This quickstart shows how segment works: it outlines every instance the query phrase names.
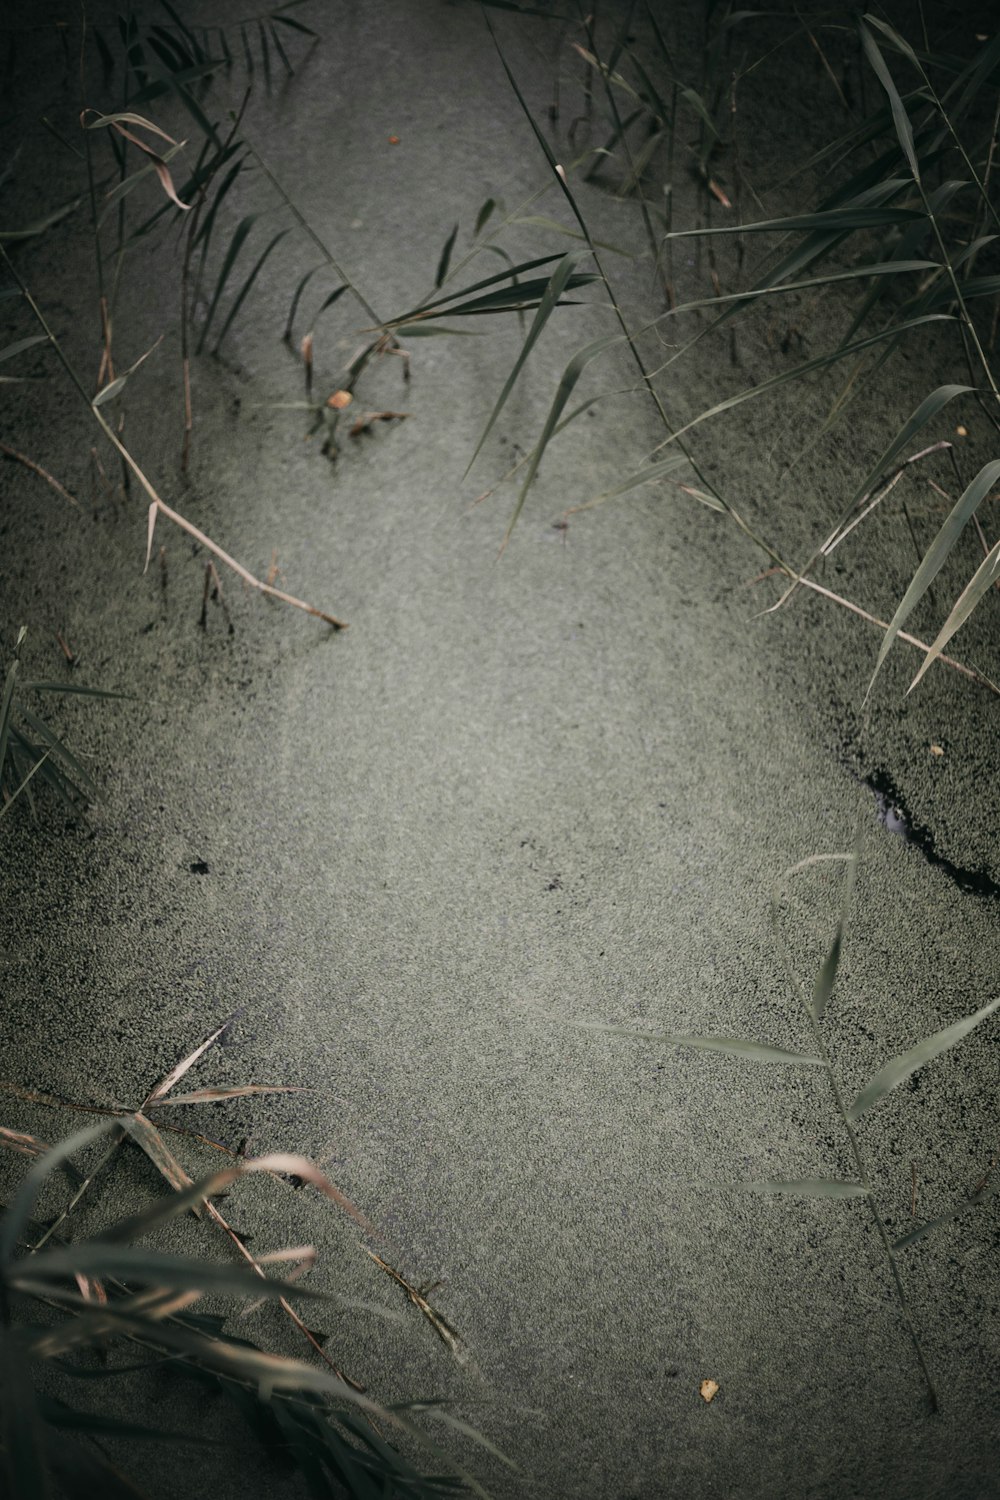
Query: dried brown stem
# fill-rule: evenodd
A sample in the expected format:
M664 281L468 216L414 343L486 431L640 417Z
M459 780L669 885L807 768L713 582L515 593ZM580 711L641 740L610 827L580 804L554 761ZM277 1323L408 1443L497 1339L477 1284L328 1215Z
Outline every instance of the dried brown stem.
M78 503L72 494L57 480L47 471L37 463L18 451L0 441L0 451L9 458L19 462L42 478L71 504L77 507Z

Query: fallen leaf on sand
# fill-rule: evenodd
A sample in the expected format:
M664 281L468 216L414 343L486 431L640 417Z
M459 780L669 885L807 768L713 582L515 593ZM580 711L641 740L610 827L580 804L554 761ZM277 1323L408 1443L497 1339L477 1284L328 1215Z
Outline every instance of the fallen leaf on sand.
M720 1389L719 1385L714 1379L704 1379L699 1386L699 1393L705 1402L710 1403L714 1398Z

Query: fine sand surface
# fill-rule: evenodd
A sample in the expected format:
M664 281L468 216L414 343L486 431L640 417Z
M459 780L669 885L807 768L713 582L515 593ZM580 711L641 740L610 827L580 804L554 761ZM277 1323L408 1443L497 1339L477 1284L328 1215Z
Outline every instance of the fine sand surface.
M223 580L234 633L216 604L199 629L205 555L161 520L166 567L142 574L146 505L91 495L89 415L53 361L50 384L5 387L2 439L58 476L81 500L74 510L20 465L3 464L3 638L27 622L26 675L67 672L56 630L79 652L78 680L139 694L135 703L64 705L56 722L93 760L105 800L75 826L53 807L3 823L3 1079L84 1103L135 1106L168 1067L238 1008L238 1022L190 1076L193 1084L284 1083L313 1091L188 1110L184 1123L234 1147L297 1150L317 1160L377 1228L366 1243L431 1299L468 1351L464 1366L359 1244L357 1227L308 1190L255 1181L229 1203L255 1251L314 1242L321 1258L310 1280L377 1307L317 1314L335 1360L381 1401L440 1395L519 1465L517 1473L434 1423L432 1429L499 1500L737 1500L995 1495L1000 1309L996 1199L908 1252L899 1264L942 1405L934 1417L867 1204L762 1196L726 1184L854 1174L824 1075L568 1027L569 1021L812 1045L770 922L771 889L797 860L850 849L859 808L865 839L856 905L828 1023L829 1047L851 1098L886 1059L993 997L997 911L880 824L863 775L884 772L947 861L996 877L997 698L939 665L904 703L918 653L897 645L860 726L879 631L814 595L761 619L774 583L749 584L768 561L731 523L668 485L643 488L554 527L562 512L626 478L663 436L644 395L607 396L550 448L505 556L496 558L517 489L470 502L535 440L558 376L577 347L615 326L595 288L553 319L469 480L461 476L520 343L516 320L485 319L481 337L412 340L412 379L388 356L361 381L356 408L410 413L342 446L333 464L303 434L301 364L279 339L292 288L318 256L295 232L275 251L222 352L195 362L192 472L181 482L175 247L169 236L134 252L116 334L122 366L166 333L129 395L124 436L167 500L261 575L276 552L284 587L351 622L341 633ZM252 99L246 133L384 319L424 296L454 221L463 248L484 198L515 204L551 180L475 5L392 3L309 8L322 37L290 81ZM832 434L783 471L822 420L835 385L806 385L703 426L695 448L713 483L790 558L804 559L864 470L931 384L956 375L945 340L914 348ZM873 1109L860 1133L890 1232L934 1216L970 1189L995 1155L997 1025L992 1022ZM659 383L674 421L829 345L843 332L848 298L772 308L727 340L702 342ZM770 187L842 124L803 46L747 82L744 164L770 215L811 200L818 178ZM5 128L5 156L25 144L4 194L4 217L22 222L72 191L77 163L37 123L43 113L71 133L78 106L54 32L23 42ZM91 246L82 209L16 261L90 379L100 357ZM560 27L493 13L525 96L562 156L585 76ZM822 581L885 619L916 563L899 506L858 529ZM240 1431L235 1457L180 1452L141 1467L149 1494L299 1495L298 1483L263 1467ZM605 262L633 322L661 312L635 203L615 198L613 176L579 192L595 235L633 252ZM810 986L840 910L840 865L826 863L794 878L781 916L797 972ZM317 383L332 386L368 319L345 297L316 334ZM53 1139L82 1118L7 1098L0 1123ZM954 653L996 676L996 615L988 600ZM198 1418L201 1394L163 1376L145 1396L170 1423ZM159 1190L151 1168L128 1161L93 1220ZM913 630L928 639L977 559L975 536ZM635 385L635 368L619 349L588 372L581 397ZM711 295L708 262L683 240L676 265L681 298ZM502 241L517 259L563 249L570 241L525 225ZM244 1326L266 1346L304 1354L275 1313ZM935 526L931 491L913 482L907 496L924 546ZM990 455L973 422L961 460L969 477ZM230 218L276 201L258 176ZM678 177L677 222L695 221L695 184ZM553 188L526 212L571 220ZM181 1242L225 1257L193 1223ZM502 266L487 255L464 273L470 283ZM3 303L10 339L32 330ZM781 349L796 318L807 344ZM697 29L683 7L681 55ZM560 119L545 119L560 74Z

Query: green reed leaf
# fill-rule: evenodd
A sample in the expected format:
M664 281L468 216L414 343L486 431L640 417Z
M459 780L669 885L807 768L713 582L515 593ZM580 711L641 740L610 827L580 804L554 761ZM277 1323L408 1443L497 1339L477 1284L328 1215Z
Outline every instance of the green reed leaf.
M1000 996L971 1015L922 1040L906 1052L897 1056L884 1065L857 1097L847 1111L847 1118L853 1123L919 1068L959 1043L1000 1007Z

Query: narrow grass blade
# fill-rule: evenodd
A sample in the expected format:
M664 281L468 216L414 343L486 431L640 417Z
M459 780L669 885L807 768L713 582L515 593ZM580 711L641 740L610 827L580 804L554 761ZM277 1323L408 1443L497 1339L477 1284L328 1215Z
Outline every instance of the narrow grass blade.
M100 1278L122 1277L131 1282L176 1290L192 1290L237 1296L278 1298L292 1296L326 1300L330 1295L289 1280L272 1280L224 1262L214 1262L195 1257L183 1257L139 1247L119 1245L107 1240L86 1240L55 1250L47 1250L17 1262L9 1276L14 1285L58 1282L79 1273Z
M275 24L282 25L313 38L317 37L318 33L307 25L299 20L280 13L274 13L272 18Z
M893 1242L893 1250L905 1249L917 1243L932 1233L959 1218L984 1201L1000 1193L1000 1182L989 1186L981 1191L961 1200L945 1213L912 1229Z
M217 354L230 328L266 261L275 247L286 235L289 230L281 230L273 237L257 260L234 300L212 352Z
M262 21L258 19L258 30L261 49L261 58L264 74L266 92L270 93L272 84L270 50L269 40Z
M952 637L966 621L982 598L994 585L1000 575L1000 543L997 543L989 552L956 602L944 625L932 644L920 668L907 691L912 692Z
M247 216L240 221L234 233L221 266L214 293L202 329L197 348L197 353L201 353L229 276L245 241L250 233L258 215L253 214Z
M591 508L610 499L615 498L649 482L656 481L674 474L688 462L683 455L674 455L666 459L649 465L633 474L617 486L601 493L583 505L572 508L577 511ZM716 501L710 501L712 508L722 512L725 508Z
M207 1087L185 1094L173 1095L159 1101L158 1108L201 1103L215 1103L246 1096L268 1094L311 1092L307 1087L291 1085L271 1085L250 1084L239 1086L214 1088Z
M858 26L865 55L884 89L889 100L894 125L900 145L909 164L915 181L919 184L921 180L912 127L905 107L879 49L864 21L859 21Z
M897 1056L884 1066L861 1092L847 1111L847 1118L853 1123L913 1073L930 1061L960 1042L1000 1007L1000 996L973 1014L924 1039L906 1052Z
M85 1149L92 1143L111 1130L119 1128L118 1122L109 1120L75 1133L57 1144L33 1165L20 1184L6 1212L0 1220L0 1262L9 1263L13 1261L18 1243L31 1217L39 1193L45 1181L55 1170L62 1169L74 1154Z
M15 357L27 349L44 342L48 342L48 336L43 334L26 337L0 349L0 364Z
M576 251L568 254L560 260L548 282L521 350L507 379L464 473L463 480L467 477L505 405L532 350L554 310L558 305L585 251Z
M97 800L98 790L87 769L59 737L37 716L25 708L22 703L18 710L18 715L73 775L81 791L92 800Z
M459 227L459 223L456 223L445 241L438 264L434 281L435 288L440 288L447 275Z
M288 77L293 77L294 69L289 59L273 20L269 18L268 23L268 29L271 41L277 52Z
M724 1186L750 1192L772 1195L784 1195L811 1198L835 1199L856 1198L870 1195L870 1189L863 1184L835 1179L816 1178L795 1180L761 1180L724 1184Z
M474 237L479 235L493 214L497 207L496 200L490 197L483 203L478 212L475 220L474 229Z
M856 830L854 850L848 865L842 901L836 929L831 944L815 981L811 1002L812 1014L817 1023L822 1021L834 988L844 939L853 899L860 859L862 839L862 830L859 818Z
M326 296L317 311L310 326L314 329L322 313L332 306L336 304L348 289L348 285L345 283L335 289Z
M1000 477L1000 460L994 460L984 466L963 493L940 529L916 571L891 621L880 648L866 696L870 694L875 678L889 651L896 636L947 560L967 522Z
M7 754L16 681L20 666L17 651L24 637L26 628L22 627L17 639L14 658L10 665L6 674L2 700L0 700L0 772L4 768Z
M674 231L664 236L665 239L765 232L784 233L796 231L815 231L840 233L910 224L927 218L924 210L889 206L847 207L759 222L701 227L687 230Z
M730 1056L765 1062L815 1066L824 1066L822 1058L738 1037L647 1032L611 1024L559 1020L553 1017L560 1024L580 1029L631 1038L646 1043L669 1045L722 1053Z
M564 409L583 371L590 362L614 345L622 342L625 335L613 334L603 336L584 347L571 359L565 369L540 437L532 453L526 476L503 540L501 551L506 547L520 514L550 439L554 432Z
M137 359L130 368L103 387L94 398L92 405L96 408L101 406L120 395L128 380L161 343L163 335L161 335L150 348Z

